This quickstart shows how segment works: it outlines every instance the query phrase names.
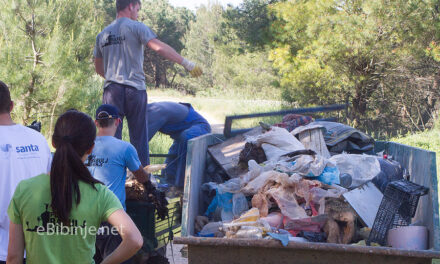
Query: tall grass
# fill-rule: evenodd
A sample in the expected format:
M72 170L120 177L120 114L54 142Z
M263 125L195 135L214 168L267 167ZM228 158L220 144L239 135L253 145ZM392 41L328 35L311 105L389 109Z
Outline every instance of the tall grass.
M173 141L170 137L159 132L152 139L149 143L149 153L152 154L167 154L169 149L172 145ZM125 122L122 134L122 140L129 142L130 142L128 128L127 124ZM150 163L153 164L159 164L164 162L165 158L150 158Z
M392 141L408 145L413 146L432 151L436 152L436 160L437 168L440 168L440 126L436 125L434 129L425 131L410 135L396 137L391 139Z

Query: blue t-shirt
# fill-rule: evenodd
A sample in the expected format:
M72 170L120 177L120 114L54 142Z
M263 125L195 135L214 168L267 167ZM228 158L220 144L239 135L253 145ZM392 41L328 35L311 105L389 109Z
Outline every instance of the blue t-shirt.
M95 178L102 182L116 195L125 209L126 209L125 204L126 195L125 191L126 171L127 167L131 171L137 171L141 166L136 149L130 143L123 141L111 136L102 136L95 139L95 146L92 153L89 157L87 163L89 170L93 176Z

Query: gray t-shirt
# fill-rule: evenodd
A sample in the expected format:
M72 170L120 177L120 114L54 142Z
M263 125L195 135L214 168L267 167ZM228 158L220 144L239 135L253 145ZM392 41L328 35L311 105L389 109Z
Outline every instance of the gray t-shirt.
M145 83L145 77L143 69L144 53L144 46L151 40L157 37L155 33L147 26L140 22L123 17L115 20L102 31L96 38L94 53L94 58L103 58L105 78L104 89L111 83L116 83L131 86L139 90L146 90Z

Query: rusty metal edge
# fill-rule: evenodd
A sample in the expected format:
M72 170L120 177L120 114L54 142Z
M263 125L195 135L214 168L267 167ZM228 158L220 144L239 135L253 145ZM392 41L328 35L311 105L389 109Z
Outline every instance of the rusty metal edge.
M291 242L285 247L282 246L279 241L262 239L257 239L253 240L249 239L238 239L216 238L183 237L177 237L173 239L175 244L183 244L199 246L208 246L247 247L277 248L281 248L303 250L326 251L336 252L370 254L380 255L413 257L420 258L440 258L440 251L424 250L408 250L385 247L375 247L365 246L347 245L327 243L315 243L311 242L305 243L295 242Z

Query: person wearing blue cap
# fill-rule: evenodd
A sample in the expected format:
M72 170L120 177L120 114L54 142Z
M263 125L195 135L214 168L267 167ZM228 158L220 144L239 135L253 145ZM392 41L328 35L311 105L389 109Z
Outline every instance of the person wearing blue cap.
M135 148L129 143L118 139L114 137L117 129L121 121L119 115L119 111L114 105L102 104L96 111L96 118L95 123L98 129L98 132L93 151L86 162L86 164L94 178L102 182L117 196L125 210L126 208L125 203L126 195L125 191L126 173L127 168L132 172L138 181L146 185L150 184L149 179L149 175L144 171ZM119 235L107 234L98 234L96 242L96 248L95 261L98 263L112 252L123 241ZM108 226L108 223L102 223L102 226Z
M148 140L150 141L158 131L171 137L174 141L168 153L168 156L165 162L168 166L161 172L165 176L168 183L180 188L184 186L186 160L187 145L188 140L211 132L211 128L206 119L194 110L191 104L186 103L164 102L155 102L147 105L148 119Z

